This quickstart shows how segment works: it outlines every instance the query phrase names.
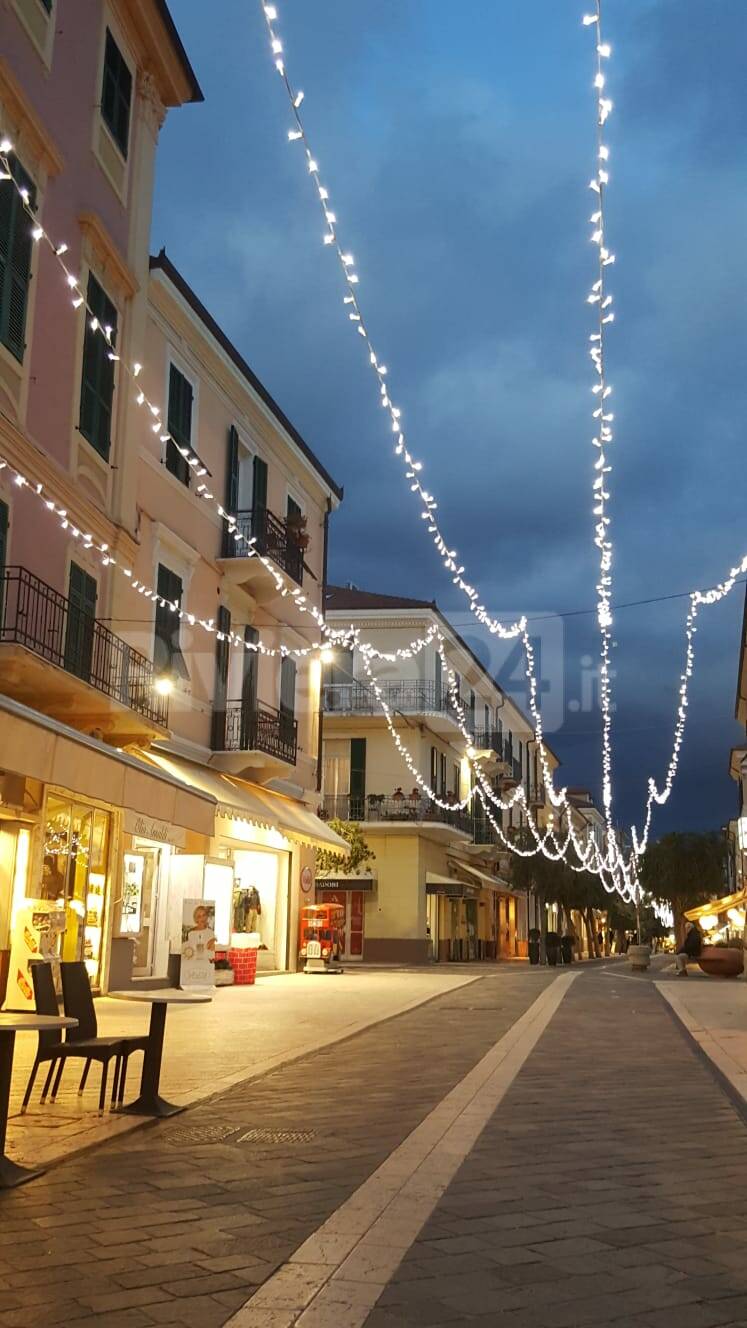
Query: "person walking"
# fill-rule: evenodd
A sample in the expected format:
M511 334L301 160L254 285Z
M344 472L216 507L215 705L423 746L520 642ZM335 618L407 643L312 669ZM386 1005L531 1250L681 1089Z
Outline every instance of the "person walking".
M702 935L699 928L695 922L688 920L683 945L674 958L678 977L688 977L687 967L688 959L695 959L700 955L702 947Z

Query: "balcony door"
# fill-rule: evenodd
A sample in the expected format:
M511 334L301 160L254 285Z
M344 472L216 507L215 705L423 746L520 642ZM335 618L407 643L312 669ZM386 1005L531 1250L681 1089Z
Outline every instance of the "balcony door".
M97 582L75 563L71 562L69 580L68 608L64 652L64 666L67 671L85 680L90 681L92 667L97 593Z

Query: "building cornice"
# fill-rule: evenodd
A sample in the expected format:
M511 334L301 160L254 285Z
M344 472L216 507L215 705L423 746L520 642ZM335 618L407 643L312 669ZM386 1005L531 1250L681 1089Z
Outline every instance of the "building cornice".
M5 109L9 123L2 124L3 131L11 133L15 146L22 158L30 157L40 165L48 175L59 175L64 167L64 158L52 140L48 127L41 122L4 57L0 57L0 99Z
M91 212L82 212L77 219L84 238L89 245L101 268L103 277L109 280L125 298L133 298L140 288L132 271L121 255L115 243L100 218Z

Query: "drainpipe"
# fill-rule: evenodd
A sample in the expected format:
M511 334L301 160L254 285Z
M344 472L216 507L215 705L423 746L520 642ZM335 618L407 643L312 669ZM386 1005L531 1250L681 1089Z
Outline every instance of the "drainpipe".
M322 575L322 613L325 614L328 577L328 555L329 519L332 507L331 497L328 497L323 526L323 552ZM323 757L323 710L321 680L320 673L320 685L318 723L317 768L316 790L319 795L322 789Z

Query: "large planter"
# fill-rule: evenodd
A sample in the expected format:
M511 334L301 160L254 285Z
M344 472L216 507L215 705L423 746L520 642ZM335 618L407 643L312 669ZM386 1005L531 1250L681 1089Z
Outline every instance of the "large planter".
M627 953L627 958L632 970L641 972L645 971L649 968L651 955L650 946L646 945L638 945L630 944Z
M744 964L742 948L718 946L703 946L697 962L702 971L708 975L726 978L737 977L742 973Z

